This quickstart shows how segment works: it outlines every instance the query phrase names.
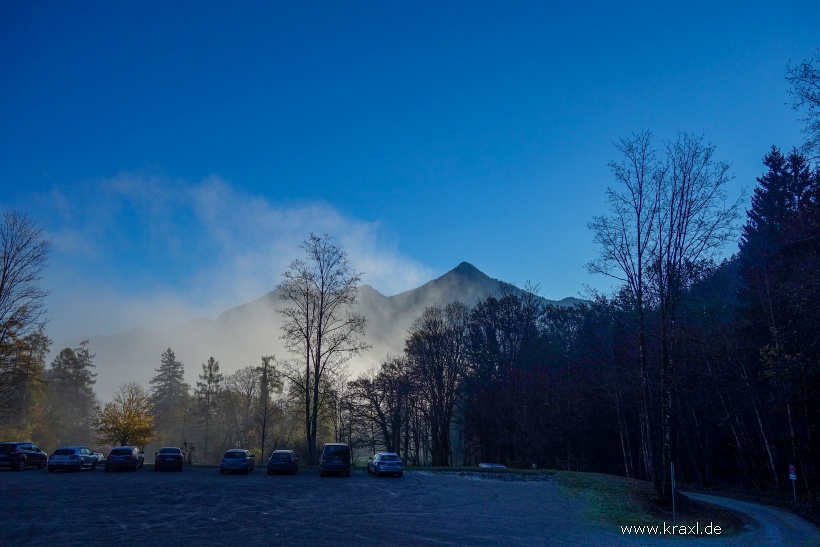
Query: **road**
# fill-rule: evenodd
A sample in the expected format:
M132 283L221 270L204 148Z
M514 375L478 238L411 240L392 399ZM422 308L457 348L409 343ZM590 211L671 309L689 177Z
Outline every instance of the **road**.
M682 494L695 500L726 508L747 515L755 524L740 537L750 545L820 545L820 530L811 523L793 514L772 507L716 496L686 492Z
M618 526L590 523L584 515L582 499L565 496L555 481L543 474L540 480L503 480L408 470L402 478L369 476L364 470L354 470L351 477L319 477L317 470L301 470L296 476L268 476L259 467L250 475L221 475L214 468L187 468L182 472L155 472L148 466L136 472L105 473L100 469L78 473L49 473L32 469L21 472L0 470L0 544L5 545L192 545L446 545L650 545L667 544L681 545L680 539L655 536L623 536ZM749 544L741 536L720 544Z

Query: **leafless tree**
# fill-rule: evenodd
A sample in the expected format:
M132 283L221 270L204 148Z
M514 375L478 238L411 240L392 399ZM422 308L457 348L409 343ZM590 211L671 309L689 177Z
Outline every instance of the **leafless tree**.
M805 110L805 116L802 120L805 124L804 131L807 137L804 147L805 151L811 154L814 159L820 158L820 49L812 59L804 60L796 66L789 64L787 70L786 79L791 86L790 93L793 100L793 109L798 110Z
M8 211L3 214L3 221L0 225L0 246L2 250L0 257L0 419L19 411L15 392L26 382L20 381L30 376L32 369L20 351L26 352L25 340L28 335L36 333L42 324L43 302L48 293L40 284L50 248L50 243L32 220L24 214L16 211Z
M663 497L671 500L671 487L669 468L672 456L673 395L676 373L672 350L674 340L676 311L681 299L692 284L699 280L703 271L736 233L735 223L738 218L739 197L734 203L728 203L724 187L731 179L729 163L714 160L714 145L705 143L703 136L683 133L674 141L666 143L666 160L660 171L661 197L657 223L655 252L650 267L650 278L660 314L661 372L661 425Z
M320 237L312 233L301 247L306 252L306 259L294 261L283 275L284 279L277 288L281 299L288 306L278 310L285 318L282 337L288 350L295 356L297 365L289 368L285 375L298 387L304 410L304 425L309 461L314 464L317 459L317 428L321 403L323 379L328 374L338 374L352 357L368 349L363 340L366 318L352 309L357 303L357 289L362 276L352 270L346 253L326 235Z
M660 477L654 472L658 465L652 423L646 323L647 304L646 300L647 266L651 261L655 250L661 183L656 152L652 146L652 134L648 130L628 138L623 138L615 145L624 158L619 162L610 162L610 168L619 186L619 190L608 188L607 193L610 210L610 215L596 217L588 226L594 233L595 241L599 248L599 257L587 265L589 272L604 274L622 283L632 300L637 316L638 370L641 446L646 476L652 477L657 495L661 493Z
M734 225L741 196L733 203L727 202L725 187L731 179L728 163L714 160L714 145L705 143L702 135L680 134L677 139L666 143L661 161L652 145L650 132L645 132L621 141L617 147L626 158L620 163L611 165L615 177L625 188L624 192L608 191L611 215L596 218L590 225L600 249L600 257L587 266L592 273L603 273L621 281L634 302L638 318L638 328L641 434L644 459L659 499L671 500L670 473L673 418L673 392L676 375L673 358L674 325L677 306L686 291L696 282L735 233ZM651 305L660 314L660 434L657 438L652 430L652 406L648 368L646 313Z
M462 388L468 364L467 349L469 318L469 308L462 303L454 302L442 309L436 306L428 307L413 323L405 347L405 354L409 361L410 373L418 389L418 395L423 403L422 408L430 428L432 464L436 466L449 466L451 453L450 430L455 404Z

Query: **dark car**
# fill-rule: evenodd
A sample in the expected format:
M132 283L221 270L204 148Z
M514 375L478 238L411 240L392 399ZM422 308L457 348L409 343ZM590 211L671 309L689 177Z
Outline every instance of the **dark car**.
M343 474L349 477L351 473L351 452L349 446L343 443L326 443L323 448L319 464L320 476L324 476L331 473Z
M120 446L112 449L109 454L105 462L105 471L107 472L113 469L123 469L136 471L144 465L144 452L137 447L133 446Z
M182 471L184 462L184 456L181 449L177 447L164 447L155 453L155 459L154 470L159 471L165 469L169 469L178 471Z
M220 474L228 472L241 472L248 474L252 472L254 468L255 460L254 456L248 450L242 449L231 449L226 452L221 461L220 468Z
M87 447L83 446L65 446L57 449L48 457L48 471L53 472L58 469L77 471L85 469L95 470L99 460L93 451Z
M31 442L2 442L0 445L0 466L6 466L18 471L22 471L27 466L37 466L38 469L45 467L48 458L47 454Z
M271 455L267 461L267 474L270 475L279 472L286 472L290 474L295 474L298 470L298 456L291 450L275 450Z
M401 459L396 453L388 452L379 452L368 459L368 472L378 476L384 474L394 474L399 477L403 477L403 464Z

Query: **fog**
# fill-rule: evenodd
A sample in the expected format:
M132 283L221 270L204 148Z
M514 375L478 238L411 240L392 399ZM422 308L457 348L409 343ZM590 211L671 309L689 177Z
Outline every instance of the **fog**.
M51 292L46 301L46 332L53 342L48 362L63 348L75 346L82 339L90 338L98 373L97 394L106 401L121 383L134 380L145 385L167 347L174 349L191 377L212 354L227 372L259 363L262 355L273 354L284 359L274 305L253 321L227 327L221 313L264 297L275 288L293 260L304 258L300 246L310 233L329 234L347 253L354 269L363 274L363 281L387 296L414 288L433 277L429 269L401 255L394 241L381 224L348 218L326 202L274 202L246 192L215 175L195 183L150 173L124 173L112 178L87 181L70 186L55 186L51 192L37 196L34 216L54 245L42 284ZM137 344L127 356L118 345L131 330L130 344Z

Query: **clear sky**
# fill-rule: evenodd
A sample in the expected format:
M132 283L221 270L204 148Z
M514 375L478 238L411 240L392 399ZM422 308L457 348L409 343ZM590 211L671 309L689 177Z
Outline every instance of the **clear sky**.
M716 157L733 163L730 198L752 189L771 145L789 149L801 143L799 114L791 110L785 74L787 63L810 57L820 46L820 2L780 2L454 2L210 2L61 2L0 1L0 209L20 209L34 218L55 243L44 282L50 291L48 332L59 346L74 337L115 333L137 326L169 326L194 317L208 317L272 291L310 231L330 234L345 248L366 282L388 295L413 288L467 260L490 276L517 284L536 283L545 298L583 295L586 286L606 289L607 280L587 274L584 265L596 255L587 222L606 211L605 189L614 183L606 164L618 157L612 142L648 128L660 143L682 131L702 133L717 147Z

